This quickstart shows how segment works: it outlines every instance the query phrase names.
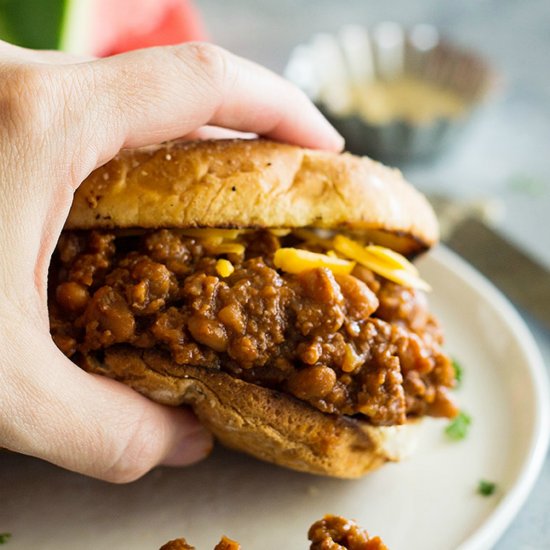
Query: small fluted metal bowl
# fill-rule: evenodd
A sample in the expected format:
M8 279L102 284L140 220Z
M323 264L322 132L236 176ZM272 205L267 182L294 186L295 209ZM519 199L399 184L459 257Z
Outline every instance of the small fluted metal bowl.
M293 50L285 71L285 76L304 90L346 139L346 148L352 152L395 163L432 157L446 148L461 133L477 107L494 87L495 77L491 69L479 56L455 47L441 38L434 26L423 24L407 29L396 23L386 22L369 29L354 25L344 27L335 35L323 33L313 36L309 42L298 46ZM408 115L386 113L380 117L373 116L358 107L357 94L364 90L366 95L360 101L369 102L368 86L377 83L389 83L406 78L438 90L448 91L463 107L453 114L430 113L429 98L424 103L424 108L416 109L412 96Z

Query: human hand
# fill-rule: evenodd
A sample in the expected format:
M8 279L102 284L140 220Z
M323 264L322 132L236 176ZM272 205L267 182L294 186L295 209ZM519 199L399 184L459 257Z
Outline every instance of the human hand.
M0 251L0 341L3 349L0 359L0 447L39 457L68 469L110 481L125 482L136 479L158 464L185 465L204 457L211 448L211 437L188 410L160 406L117 382L81 371L57 349L50 336L47 307L47 277L49 262L70 207L74 190L93 169L111 159L121 148L143 146L185 136L207 124L264 135L306 146L340 150L343 142L300 91L265 69L208 44L191 44L138 51L100 60L82 60L54 52L34 52L0 42Z

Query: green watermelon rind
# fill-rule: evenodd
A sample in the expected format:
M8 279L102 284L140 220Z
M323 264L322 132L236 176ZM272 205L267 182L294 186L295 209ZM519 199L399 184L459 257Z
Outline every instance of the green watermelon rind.
M14 44L36 49L57 49L59 45L59 39L63 16L66 11L66 6L71 0L0 0L0 38ZM40 32L35 31L40 28ZM46 12L47 17L43 16Z
M61 22L58 48L64 51L77 55L89 54L90 50L90 33L86 31L90 22L90 15L93 11L93 4L94 0L65 0L66 4L66 8Z
M60 50L77 54L88 53L91 37L88 29L89 19L94 9L93 0L0 0L0 39L14 44L36 49L43 49Z

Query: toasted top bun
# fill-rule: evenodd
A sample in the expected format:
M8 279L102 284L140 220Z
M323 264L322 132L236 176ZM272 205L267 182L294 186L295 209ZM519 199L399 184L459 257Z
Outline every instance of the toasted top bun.
M404 180L400 172L386 167L368 158L311 150L260 139L256 140L230 140L172 143L153 148L123 151L106 165L93 172L78 189L66 225L66 229L190 227L281 228L313 227L361 232L369 240L406 254L415 254L432 246L438 239L438 228L434 213L425 198Z
M186 365L179 365L157 352L128 348L107 350L101 361L92 356L85 357L82 365L87 371L108 376L126 384L157 402L168 405L190 405L200 420L214 435L224 445L270 462L300 471L343 478L358 478L389 461L397 461L409 455L416 442L413 423L402 426L375 427L364 421L343 416L326 414L286 394L246 382L220 371Z

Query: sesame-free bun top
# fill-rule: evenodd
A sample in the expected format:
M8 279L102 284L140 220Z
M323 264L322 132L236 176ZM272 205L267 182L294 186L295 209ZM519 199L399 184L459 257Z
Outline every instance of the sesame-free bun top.
M241 228L289 228L312 227L364 233L366 239L389 247L406 254L415 254L432 246L438 239L438 226L432 209L424 197L404 180L400 172L367 158L307 149L261 139L180 142L165 144L157 147L122 151L112 160L92 173L77 190L66 225L67 229L230 227Z

